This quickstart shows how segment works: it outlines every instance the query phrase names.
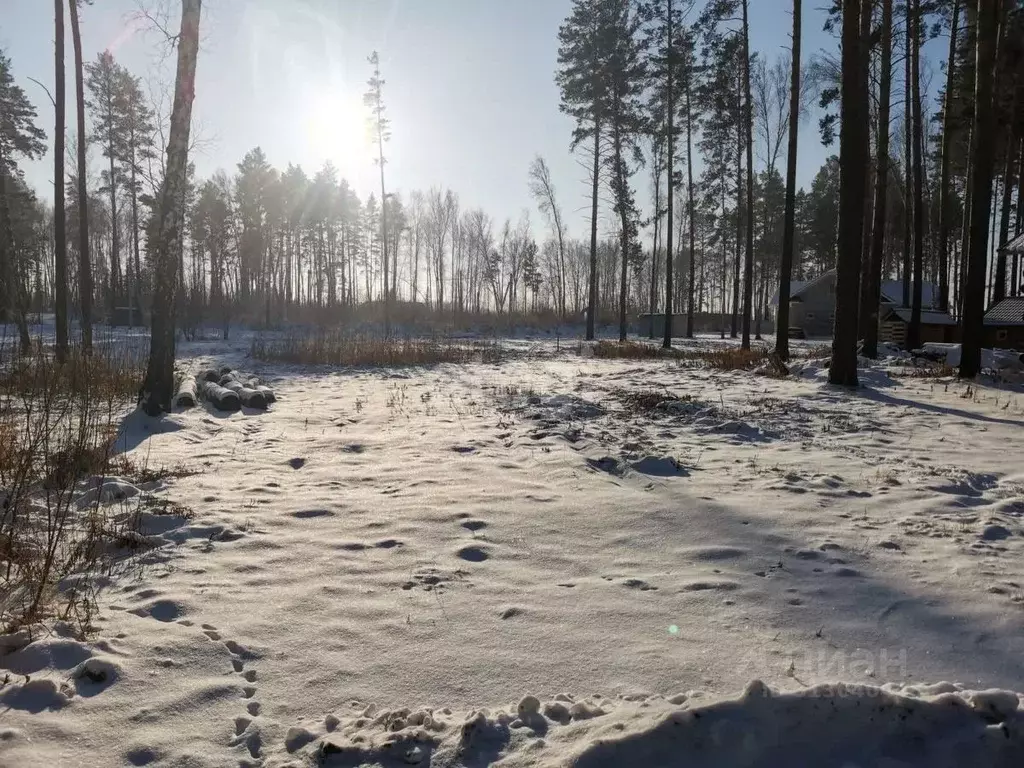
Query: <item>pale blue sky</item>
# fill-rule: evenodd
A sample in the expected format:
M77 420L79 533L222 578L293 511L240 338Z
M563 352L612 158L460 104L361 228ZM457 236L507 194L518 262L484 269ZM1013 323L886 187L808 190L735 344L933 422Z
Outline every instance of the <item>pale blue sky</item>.
M369 71L365 58L374 48L380 51L393 137L388 149L388 187L405 191L447 184L460 195L463 206L479 206L499 220L530 207L536 225L541 224L527 192L527 167L538 151L548 160L574 237L588 235L585 174L568 151L572 123L558 109L559 94L553 80L557 51L557 29L570 7L570 0L205 0L194 125L202 142L193 158L202 177L222 167L230 173L247 150L260 144L273 164L282 170L289 161L301 164L311 176L328 156L363 196L373 189L375 172L363 130L361 97ZM147 33L131 16L139 4L169 4L176 27L180 5L166 0L101 0L83 11L82 28L87 61L109 46L118 60L146 80L169 82L174 68L158 35ZM0 0L0 44L12 59L15 76L39 109L41 124L52 134L52 109L46 95L26 77L53 84L53 4L45 0ZM772 59L788 44L791 21L788 0L751 0L752 46ZM810 117L801 128L800 183L807 184L827 154L817 138L816 118ZM821 31L823 15L813 4L805 4L805 56L836 44ZM48 197L53 168L48 159L26 167L30 182ZM67 34L69 125L74 126L71 32ZM650 184L645 178L637 183L644 197Z

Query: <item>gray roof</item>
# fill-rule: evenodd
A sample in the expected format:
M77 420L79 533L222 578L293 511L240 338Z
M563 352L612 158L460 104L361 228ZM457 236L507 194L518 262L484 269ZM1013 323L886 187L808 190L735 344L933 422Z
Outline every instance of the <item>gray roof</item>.
M954 326L958 323L947 312L922 310L921 315L921 323L925 325L933 325ZM909 324L911 321L912 309L904 307L895 306L889 307L889 311L899 317L900 319Z
M1006 252L1024 253L1024 231L1021 234L1012 239L999 250Z
M899 280L883 280L881 284L881 297L883 302L903 306L903 283ZM922 307L933 307L937 306L936 298L938 293L937 288L933 283L922 281ZM912 295L913 285L911 282L911 297Z
M802 292L811 281L791 280L790 283L790 296L792 298ZM771 300L772 305L777 305L779 298L779 292L777 288Z
M1024 326L1024 297L1012 297L1004 299L989 309L984 318L984 325Z
M882 303L903 306L903 285L901 280L883 280L881 284L880 298ZM835 274L835 270L831 269L809 281L792 281L791 297L796 297L814 285L831 277ZM922 308L931 308L937 306L937 287L931 282L922 282ZM777 292L773 302L777 304Z

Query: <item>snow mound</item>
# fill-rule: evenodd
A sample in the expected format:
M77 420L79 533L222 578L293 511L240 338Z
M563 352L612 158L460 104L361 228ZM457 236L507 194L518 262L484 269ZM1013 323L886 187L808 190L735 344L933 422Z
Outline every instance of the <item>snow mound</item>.
M599 405L583 398L568 394L561 394L548 397L532 397L527 403L537 409L537 418L551 418L560 421L571 421L595 418L604 415L605 409Z
M142 491L134 485L122 479L114 477L97 477L90 480L85 491L77 498L76 502L79 509L85 509L100 504L110 504L125 501L139 495Z
M791 693L775 693L759 681L753 681L739 697L712 702L695 695L578 702L563 693L547 704L532 695L509 707L458 714L446 709L376 711L372 706L345 717L329 715L318 735L304 730L300 738L288 738L288 752L314 751L323 765L404 764L429 766L490 765L506 768L546 767L605 768L633 765L649 768L780 768L797 765L836 766L890 766L894 768L941 768L970 765L997 768L1024 765L1024 709L1021 695L1004 690L968 691L949 683L912 687L889 685L880 688L839 684L822 685Z
M999 370L1014 370L1018 371L1024 369L1024 364L1018 351L1004 349L982 349L982 356L981 365L982 369ZM940 357L944 354L946 366L956 367L960 366L961 353L961 344L926 343L922 345L921 351L929 356Z

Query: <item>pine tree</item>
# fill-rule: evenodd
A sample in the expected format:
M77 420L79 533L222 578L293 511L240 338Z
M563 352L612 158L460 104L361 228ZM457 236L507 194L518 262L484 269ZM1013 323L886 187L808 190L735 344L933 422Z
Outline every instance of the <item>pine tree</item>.
M702 16L702 22L706 30L706 39L710 47L722 46L726 37L736 38L739 50L738 95L739 110L737 136L745 164L741 156L737 171L737 178L743 177L745 168L745 185L738 193L738 199L742 198L745 212L737 212L737 231L745 224L745 239L743 245L743 271L742 348L749 349L751 324L753 287L754 196L753 145L753 117L751 89L748 0L709 0ZM727 25L739 21L738 29L729 29Z
M631 182L632 175L642 161L639 139L647 130L640 101L645 83L646 74L638 38L641 19L630 0L604 0L608 7L609 22L606 29L607 55L605 62L605 76L608 88L607 100L610 152L607 162L614 211L619 218L620 235L619 336L621 342L627 339L628 267L639 258L639 244L637 240L639 217Z
M83 352L88 355L92 352L93 290L92 265L90 255L90 250L87 179L86 136L86 108L82 46L79 18L79 7L84 0L68 0L69 4L74 52L76 81L77 133L77 197L79 209L79 270L79 296Z
M865 271L866 281L862 288L861 317L862 335L864 339L863 354L870 358L876 358L878 353L879 315L881 283L886 235L886 221L888 206L888 192L890 181L890 130L893 32L893 0L882 0L882 13L880 46L881 50L878 125L876 136L876 161L875 190L873 214L874 221L869 262Z
M45 150L45 132L36 125L36 111L21 87L15 84L10 69L10 59L0 50L0 320L13 316L18 326L21 353L27 353L31 345L27 320L27 299L24 270L21 263L23 255L18 252L13 221L11 196L15 193L20 174L15 158L19 156L30 159L41 157Z
M55 117L54 149L54 268L55 318L55 355L58 362L62 363L67 359L68 351L67 244L66 235L64 162L66 131L66 97L64 0L55 0L55 90L54 95Z
M994 130L994 88L997 42L1000 23L1000 0L978 0L977 12L975 77L973 99L975 112L972 133L975 138L971 150L969 195L971 200L970 217L969 252L965 254L966 262L962 323L962 347L959 374L961 378L973 378L980 372L987 259L994 161L994 141L990 140Z
M590 266L586 338L591 341L595 335L595 325L598 308L598 219L599 191L602 163L602 139L608 117L606 72L608 12L610 7L608 0L573 0L572 11L559 29L558 69L555 78L561 94L560 109L576 121L570 148L575 152L586 142L591 142L591 211Z
M124 141L119 162L126 179L122 182L130 196L131 216L132 268L128 270L134 302L134 311L141 314L143 308L142 289L143 282L141 262L140 235L141 226L139 211L140 198L143 192L142 185L147 162L155 158L153 113L145 101L139 79L124 71L119 87L124 108L122 129Z
M666 233L665 301L663 347L671 348L673 314L674 243L675 191L678 185L676 170L676 144L681 132L676 122L679 109L679 83L685 81L689 40L684 23L684 15L692 6L692 0L646 0L642 8L647 27L645 47L650 51L648 61L649 76L653 84L651 104L651 117L655 136L665 144L665 163L668 178L666 211L667 215ZM657 271L652 268L652 285ZM652 287L652 317L654 312ZM656 211L656 216L660 221L660 212Z
M921 340L921 326L925 212L924 201L923 159L924 129L922 117L920 86L920 53L922 42L922 17L920 0L907 0L907 24L910 30L911 45L908 54L911 58L912 133L914 232L913 282L911 305L911 319L908 327L906 347L911 350L919 348Z
M834 339L829 374L829 383L846 386L857 386L857 325L860 265L863 248L868 134L867 71L864 47L868 42L862 36L863 14L871 14L871 4L862 0L842 0L842 68L840 150L841 177L840 183L839 226Z
M801 35L802 13L801 0L793 0L792 12L793 18L788 152L782 253L780 267L775 354L782 360L789 360L789 339L788 335L790 287L796 236L796 216L795 203L799 117L800 113Z
M145 382L140 393L140 407L152 417L170 410L174 383L175 334L174 312L178 262L175 257L180 231L184 217L183 205L188 169L188 153L192 106L195 92L195 76L199 43L199 28L202 0L182 0L182 17L178 46L178 56L175 91L168 141L166 170L161 193L155 254L155 275L150 352Z
M102 154L108 161L108 167L103 171L105 188L108 193L111 234L110 261L110 282L108 288L109 310L114 311L122 296L120 252L121 248L118 210L119 160L123 156L124 142L125 105L121 85L125 76L123 69L118 65L109 51L103 51L95 62L86 65L87 83L91 98L88 104L94 115L94 129L102 148Z
M950 223L953 217L951 194L951 167L955 124L953 112L956 64L955 60L959 37L961 4L960 0L954 0L950 25L949 51L946 64L946 78L943 97L943 114L939 187L939 248L938 259L939 281L938 309L945 311L949 309L949 259Z
M390 333L390 318L389 267L387 241L388 228L387 223L388 199L385 189L384 165L386 161L383 153L384 145L390 138L390 121L385 115L385 108L382 96L382 91L385 81L381 78L379 56L375 50L368 59L373 69L373 73L367 84L368 89L364 96L364 102L371 112L370 119L373 142L378 147L378 155L376 162L379 167L381 201L380 214L381 257L383 269L383 295L385 319L385 333Z

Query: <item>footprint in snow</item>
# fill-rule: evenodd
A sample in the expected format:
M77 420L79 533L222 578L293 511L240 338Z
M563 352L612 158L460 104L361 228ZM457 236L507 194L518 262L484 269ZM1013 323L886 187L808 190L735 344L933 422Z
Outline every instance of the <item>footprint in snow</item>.
M247 716L237 716L234 721L234 736L228 744L233 747L244 745L253 760L262 760L263 740L260 726L254 719L261 713L261 704L257 701L253 700L257 693L257 686L247 685L242 687L242 699L246 700L246 707ZM230 655L233 673L238 674L248 683L255 683L257 676L255 670L245 669L246 662L258 658L256 653L234 640L221 640L221 634L213 624L203 624L202 628L205 635L212 641L220 641Z
M622 584L628 588L635 589L642 591L656 591L657 587L651 585L643 580L635 578L630 578L623 581Z
M480 547L472 546L468 546L460 549L457 553L458 557L469 562L482 562L487 560L490 556L486 550Z

